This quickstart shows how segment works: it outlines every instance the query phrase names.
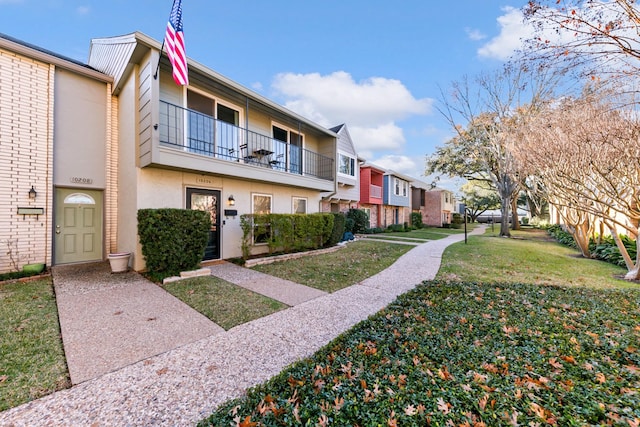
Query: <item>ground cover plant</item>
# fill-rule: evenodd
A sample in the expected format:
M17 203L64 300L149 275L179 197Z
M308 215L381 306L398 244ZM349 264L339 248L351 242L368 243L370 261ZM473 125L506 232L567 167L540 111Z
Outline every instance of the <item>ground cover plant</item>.
M176 297L226 330L238 325L263 317L289 307L285 304L212 276L185 279L165 284L163 288Z
M70 386L70 382L61 339L56 305L51 278L25 282L5 282L0 285L0 411L10 408L50 393Z
M360 240L346 244L346 247L334 252L256 266L252 269L268 274L319 289L328 292L333 292L352 285L376 274L391 265L397 258L411 249L411 245L394 244L364 240Z
M640 293L633 290L603 290L524 284L486 284L463 282L434 281L426 283L399 298L396 302L334 341L310 358L292 366L264 385L251 390L246 399L227 403L202 424L271 426L284 425L372 425L403 426L443 425L585 425L589 424L636 425L640 422Z
M426 283L397 299L394 303L325 346L313 356L291 366L267 383L249 390L246 398L226 403L201 425L274 426L278 425L443 426L640 425L640 288L613 277L620 269L600 261L578 259L578 252L549 241L549 236L532 229L515 233L515 240L488 236L470 237L469 244L459 243L447 248L443 260L449 271L441 273L442 279ZM572 262L585 262L564 275L553 269L567 269ZM580 277L583 282L563 282L588 267ZM563 258L556 264L549 258ZM551 277L545 279L543 267Z

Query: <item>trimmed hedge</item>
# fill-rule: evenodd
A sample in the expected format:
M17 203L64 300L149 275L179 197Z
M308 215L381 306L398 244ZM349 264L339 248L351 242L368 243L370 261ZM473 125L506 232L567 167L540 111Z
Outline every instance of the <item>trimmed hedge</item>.
M146 262L146 268L151 274L161 277L166 277L178 274L179 272L197 268L202 260L208 239L208 233L211 228L210 216L207 212L194 210L163 208L165 209L142 209L137 212L138 232L142 249Z
M243 231L243 237L241 246L244 260L249 258L251 245L266 243L270 254L278 252L286 253L320 248L325 246L332 238L334 231L334 213L315 213L313 214L247 214L241 215L241 227Z
M338 242L340 242L345 231L346 216L342 213L333 213L334 220L333 227L331 234L328 240L325 244L326 248L327 247L335 246Z

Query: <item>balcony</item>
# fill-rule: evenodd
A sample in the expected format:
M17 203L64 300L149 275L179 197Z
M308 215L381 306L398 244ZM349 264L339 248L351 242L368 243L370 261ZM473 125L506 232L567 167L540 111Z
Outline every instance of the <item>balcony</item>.
M382 197L382 186L370 185L370 198L376 198L381 199Z
M160 121L159 126L160 144L164 147L247 166L260 167L290 174L306 176L329 181L334 180L334 159L311 151L296 145L254 132L214 118L210 116L169 103L160 101Z

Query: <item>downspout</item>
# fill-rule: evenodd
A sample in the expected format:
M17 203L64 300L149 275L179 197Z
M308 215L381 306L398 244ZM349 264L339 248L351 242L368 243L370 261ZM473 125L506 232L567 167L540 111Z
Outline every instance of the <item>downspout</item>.
M333 192L332 192L325 196L321 197L320 201L319 202L319 208L318 212L322 212L322 201L328 198L330 201L330 198L336 195L338 191L337 170L337 162L335 158L334 159L334 165L333 176L334 188ZM335 138L333 148L334 158L337 153L337 138Z

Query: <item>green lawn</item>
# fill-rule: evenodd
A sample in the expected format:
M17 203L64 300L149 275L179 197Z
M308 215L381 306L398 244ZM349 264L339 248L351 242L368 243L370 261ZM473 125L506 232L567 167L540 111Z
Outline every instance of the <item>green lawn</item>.
M599 261L578 259L575 253L547 240L544 234L524 232L512 240L488 236L472 237L467 245L458 243L446 250L441 280L429 282L402 296L378 314L357 325L312 356L291 366L268 382L249 391L246 398L229 402L200 424L213 425L277 426L282 425L438 426L639 425L640 414L640 286L614 279L621 271Z
M369 240L365 239L349 243L343 248L334 252L256 266L252 269L268 274L319 289L328 292L333 292L352 285L374 275L391 265L399 257L414 247L410 245L394 244Z
M215 277L208 276L186 279L169 283L162 286L167 291L226 330L238 325L263 317L288 307L287 305Z
M525 229L513 232L514 238L510 239L498 237L490 234L469 237L469 245L459 244L450 246L445 250L441 267L436 279L491 282L498 281L545 284L557 284L565 286L579 286L601 288L638 287L619 278L626 272L622 268L600 261L582 258L578 251L559 244L552 240L545 231L537 229Z
M0 411L10 408L50 393L71 386L60 335L57 311L52 282L49 278L26 282L10 282L0 283Z

